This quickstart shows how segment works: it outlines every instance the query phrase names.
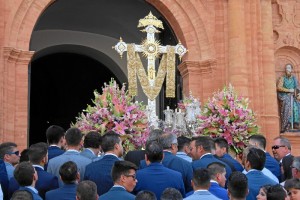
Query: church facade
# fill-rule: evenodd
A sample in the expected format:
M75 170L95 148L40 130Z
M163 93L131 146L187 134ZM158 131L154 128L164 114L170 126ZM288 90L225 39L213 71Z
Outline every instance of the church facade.
M250 99L250 106L256 114L261 131L270 141L280 135L280 122L276 86L276 82L279 76L283 74L285 64L290 63L294 66L294 72L299 81L300 49L300 2L295 0L176 0L146 0L145 2L157 10L169 24L177 39L188 49L188 53L184 56L178 68L183 80L183 93L187 95L191 91L204 102L215 92L231 82L239 94ZM0 141L14 141L22 148L26 148L28 144L29 104L29 78L28 67L36 52L30 49L30 44L34 28L40 17L51 5L55 4L56 0L0 0L0 89ZM291 141L296 142L296 135L289 135Z

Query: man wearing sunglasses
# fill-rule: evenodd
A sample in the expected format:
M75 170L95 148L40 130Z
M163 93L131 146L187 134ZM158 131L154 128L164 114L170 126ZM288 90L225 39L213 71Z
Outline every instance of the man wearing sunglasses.
M288 179L292 178L292 174L291 167L293 161L293 157L291 154L291 145L288 139L280 136L281 137L278 137L274 138L273 143L272 150L274 158L278 161L281 168L281 182L286 181L284 180Z
M19 163L20 158L20 154L16 144L12 142L5 142L0 145L0 157L5 163L7 173L8 177L8 180L13 177L13 174L15 169L15 165Z

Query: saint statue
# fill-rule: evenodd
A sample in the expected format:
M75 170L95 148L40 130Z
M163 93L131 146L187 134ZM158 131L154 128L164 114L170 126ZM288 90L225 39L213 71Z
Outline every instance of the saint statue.
M299 91L298 82L297 78L293 75L292 76L292 72L293 68L291 64L287 64L285 67L285 75L281 76L279 80L277 85L278 97L280 104L281 129L281 133L282 133L290 129L299 129L299 120L300 102L299 103L300 96L300 92L297 96L297 92Z

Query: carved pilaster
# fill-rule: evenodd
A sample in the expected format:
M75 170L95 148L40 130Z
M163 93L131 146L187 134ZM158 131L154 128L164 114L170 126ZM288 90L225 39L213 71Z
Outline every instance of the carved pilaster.
M4 91L0 94L1 112L1 117L0 138L3 141L15 141L15 138L18 138L18 141L21 141L20 146L25 148L27 145L27 137L28 95L28 65L34 53L35 52L29 51L25 51L13 48L14 47L3 47L3 56L4 64L3 73L1 73L1 90Z
M199 61L185 61L181 63L178 67L179 70L183 79L183 85L184 91L182 92L186 95L188 95L190 91L192 91L193 95L203 100L203 99L207 99L209 95L210 95L213 89L211 84L213 72L215 68L216 62L216 60L210 59L209 60Z

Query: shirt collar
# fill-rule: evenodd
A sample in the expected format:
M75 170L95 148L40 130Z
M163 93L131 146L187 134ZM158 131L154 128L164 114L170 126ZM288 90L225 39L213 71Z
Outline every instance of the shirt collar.
M200 158L200 159L205 156L208 155L213 155L210 153L207 153L203 154Z
M90 151L94 156L95 154L90 148L86 148L86 150Z
M40 165L32 165L33 167L37 167L42 169L43 171L44 169L44 167Z
M115 154L111 153L105 153L105 155L103 156L110 155L114 156L118 158L119 157Z
M38 192L34 187L30 186L25 186L25 187L30 189L31 190L35 193L38 194Z

